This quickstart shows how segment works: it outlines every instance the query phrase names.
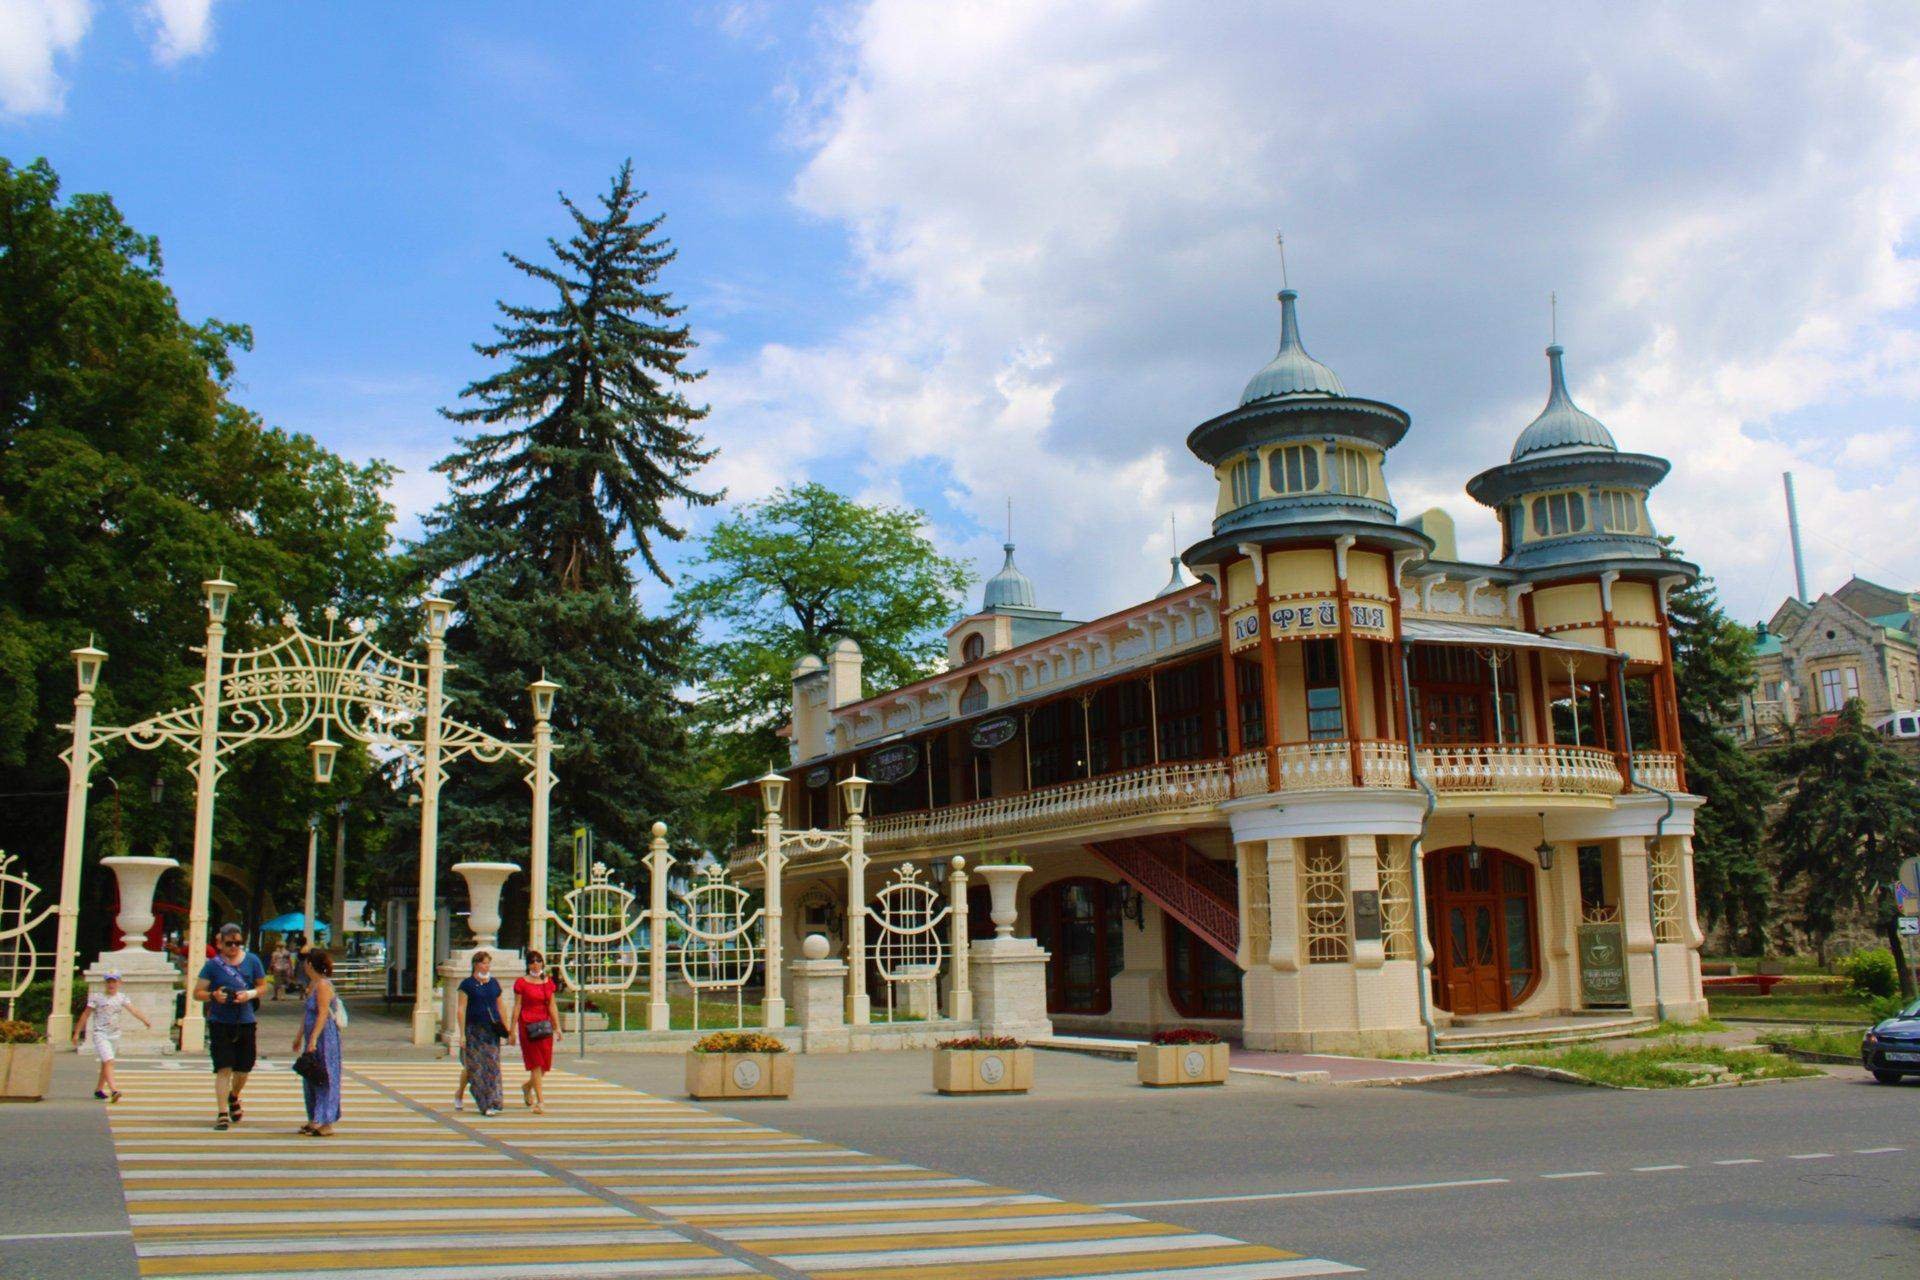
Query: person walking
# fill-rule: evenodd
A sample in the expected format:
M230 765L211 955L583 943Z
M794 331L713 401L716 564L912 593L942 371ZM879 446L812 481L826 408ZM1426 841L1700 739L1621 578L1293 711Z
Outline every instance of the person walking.
M94 1097L117 1104L122 1096L115 1083L116 1043L120 1034L119 1016L124 1011L151 1029L152 1025L122 990L122 976L116 970L105 974L104 993L89 995L85 1009L73 1033L73 1042L77 1047L84 1033L89 1035L100 1064Z
M515 1009L507 1025L516 1028L524 1066L530 1077L522 1084L523 1102L536 1113L544 1114L543 1077L551 1070L555 1039L561 1031L556 1002L557 982L544 970L544 957L540 951L530 949L527 954L527 974L514 982Z
M289 985L291 967L289 951L283 939L276 942L269 959L269 969L273 982L272 1000L276 1002L280 1000L283 993Z
M256 1006L267 985L266 969L258 957L246 949L244 931L234 922L219 928L217 952L201 968L191 997L206 1004L207 1044L214 1074L217 1112L214 1128L225 1131L243 1119L241 1095L256 1060Z
M460 983L457 996L457 1019L463 1027L462 1068L454 1099L454 1111L463 1110L463 1096L470 1087L475 1105L483 1118L503 1110L503 1093L498 1050L507 1033L498 1008L503 988L490 974L491 956L488 951L476 951L471 959L471 975Z
M325 1071L324 1081L301 1077L308 1121L299 1131L313 1137L330 1137L341 1113L342 1061L340 1026L336 1013L336 996L332 978L333 963L327 950L315 947L305 953L304 974L308 993L304 1004L303 1025L292 1041L294 1054L313 1053Z

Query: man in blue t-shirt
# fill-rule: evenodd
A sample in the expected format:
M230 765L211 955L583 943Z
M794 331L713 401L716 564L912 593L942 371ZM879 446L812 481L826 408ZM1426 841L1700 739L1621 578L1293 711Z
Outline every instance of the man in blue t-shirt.
M227 923L218 932L218 952L201 968L192 998L206 1004L207 1041L216 1083L216 1129L225 1130L242 1119L241 1093L255 1064L256 1005L269 981L262 961L246 949L244 933L239 924Z

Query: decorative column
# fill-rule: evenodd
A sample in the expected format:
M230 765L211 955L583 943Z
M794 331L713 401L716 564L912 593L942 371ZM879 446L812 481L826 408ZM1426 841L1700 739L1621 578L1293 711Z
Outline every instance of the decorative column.
M549 809L552 778L550 760L552 740L550 718L558 685L543 677L529 687L534 714L533 741L532 806L530 848L529 946L546 954L549 947Z
M668 997L666 955L667 931L671 916L667 903L668 881L673 862L666 838L667 824L656 820L651 829L652 836L647 861L650 876L648 929L649 933L649 990L648 1027L650 1031L670 1030L670 1006Z
M347 943L347 914L345 894L345 876L346 842L345 819L349 803L341 800L336 807L334 854L332 873L333 919L331 943L338 955L344 955Z
M196 797L192 855L188 926L184 939L187 973L197 973L208 938L212 829L216 783L222 768L218 760L218 732L226 613L235 584L222 578L204 581L209 619L201 695L200 738L196 763ZM204 1006L188 999L181 1025L180 1046L182 1053L196 1053L204 1047Z
M1653 925L1648 840L1640 836L1625 836L1617 840L1617 884L1621 922L1625 941L1628 1001L1634 1012L1652 1012L1657 1006L1654 985L1653 951L1656 943Z
M763 923L765 948L763 1013L766 1028L779 1028L785 1025L785 1001L782 992L782 964L783 914L781 896L783 861L781 815L776 807L765 811L764 831L765 843L763 863L765 875Z
M451 602L437 596L425 600L427 641L427 692L420 760L421 813L415 951L416 991L413 1016L413 1043L419 1047L434 1044L436 1029L434 943L437 914L437 850L438 802L442 771L441 750L441 726L444 696L445 638L452 607Z
M500 901L505 881L521 869L516 863L491 861L463 861L450 868L466 881L469 901L468 927L473 936L473 947L453 950L437 969L442 982L441 1033L446 1045L457 1046L461 1030L454 1021L457 1004L456 996L459 982L470 974L473 954L482 951L490 952L492 975L509 992L515 980L526 971L521 953L498 948L498 933L501 926Z
M317 858L319 815L310 815L307 821L308 839L302 930L314 946L320 945L315 921L316 899Z
M866 854L864 848L864 817L856 813L848 818L849 851L847 857L846 959L848 968L847 977L846 1020L853 1025L868 1025L871 1021L871 999L867 989L866 939L867 899L865 888Z
M1348 551L1356 540L1351 534L1335 539L1334 550L1336 574L1336 606L1338 614L1338 643L1340 688L1343 707L1343 730L1348 746L1351 786L1364 786L1364 775L1361 755L1356 653L1353 640L1348 571Z
M954 855L950 862L951 873L949 878L951 955L949 1014L954 1021L971 1021L973 1017L973 998L969 975L970 915L968 901L966 864L963 856Z
M77 925L90 771L95 757L91 741L94 694L98 676L107 654L90 644L70 652L78 670L71 743L67 755L69 772L52 1002L47 1028L49 1043L65 1044L72 1036L71 999L77 944Z
M1264 547L1243 545L1243 550L1248 550L1253 562L1256 587L1257 652L1262 676L1263 712L1266 724L1264 742L1269 793L1279 793L1282 788L1281 770L1278 744L1283 740L1280 712L1277 657L1271 627L1271 600L1267 574L1267 555Z

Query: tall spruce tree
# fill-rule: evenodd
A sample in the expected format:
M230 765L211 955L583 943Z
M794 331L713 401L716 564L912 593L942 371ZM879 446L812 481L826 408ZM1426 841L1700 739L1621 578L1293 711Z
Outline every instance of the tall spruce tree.
M560 196L573 228L567 240L549 239L551 265L505 254L508 263L548 293L542 305L500 301L497 338L474 349L504 367L463 389L464 406L443 411L453 421L481 428L437 466L451 480L452 496L430 517L419 555L457 609L448 644L455 714L510 737L526 739L532 719L525 686L543 671L562 686L556 709L554 824L591 823L602 859L617 862L642 844L648 824L681 804L686 750L681 709L674 692L692 636L687 625L643 613L636 598L635 555L665 583L659 547L684 535L670 517L671 504L706 505L719 497L694 487L692 476L713 454L695 428L708 410L690 403L681 390L704 375L687 367L695 342L658 277L677 254L659 232L663 214L641 219L629 161L591 212ZM468 768L443 792L445 840L467 856L523 852L528 831L528 792L517 770Z

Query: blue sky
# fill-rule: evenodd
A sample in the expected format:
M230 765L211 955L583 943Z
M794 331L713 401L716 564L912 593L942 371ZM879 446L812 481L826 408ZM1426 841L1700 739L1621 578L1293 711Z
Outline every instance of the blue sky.
M1789 587L1778 472L1796 470L1816 587L1836 587L1849 572L1920 587L1920 353L1912 240L1920 199L1920 19L1910 6L1565 5L1517 21L1504 5L1382 12L1348 6L1111 3L585 4L267 4L252 0L0 0L0 154L51 159L71 190L110 190L138 228L159 235L185 311L253 324L258 348L241 362L242 399L276 423L407 469L394 494L407 526L440 492L428 468L451 441L437 413L482 366L468 345L487 335L494 298L523 289L499 251L533 252L561 226L555 191L588 198L629 155L682 254L669 279L703 344L717 485L744 499L803 477L929 509L941 544L993 570L1003 501L1013 498L1022 560L1047 602L1086 617L1152 593L1165 580L1169 514L1190 542L1211 516L1212 482L1181 444L1191 425L1229 406L1275 344L1273 229L1285 227L1307 345L1358 393L1406 406L1416 425L1388 470L1403 514L1442 503L1459 519L1467 554L1492 553L1492 524L1460 491L1468 475L1499 460L1545 398L1546 292L1557 289L1574 395L1629 447L1675 460L1652 508L1747 618L1767 613Z

